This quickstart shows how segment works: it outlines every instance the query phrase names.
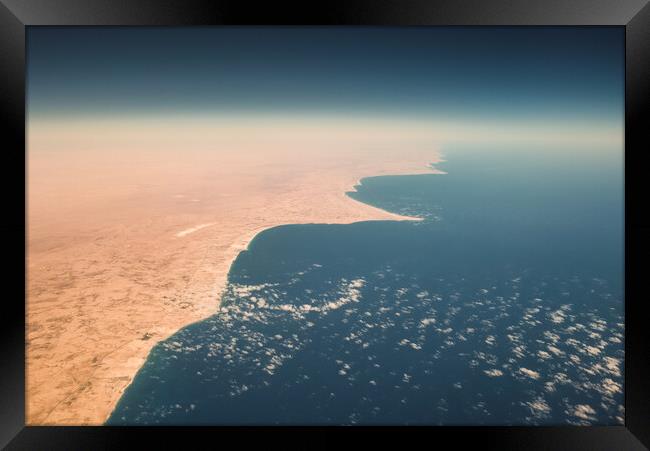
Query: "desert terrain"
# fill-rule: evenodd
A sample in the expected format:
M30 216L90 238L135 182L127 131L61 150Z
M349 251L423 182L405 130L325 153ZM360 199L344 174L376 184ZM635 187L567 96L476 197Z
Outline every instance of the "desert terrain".
M345 195L362 177L393 174L433 173L429 165L441 159L429 130L407 124L285 121L245 122L205 119L59 119L29 121L27 129L27 226L26 373L27 425L102 425L153 346L181 328L216 313L231 263L257 233L269 227L293 223L347 223L370 220L413 220L357 202Z

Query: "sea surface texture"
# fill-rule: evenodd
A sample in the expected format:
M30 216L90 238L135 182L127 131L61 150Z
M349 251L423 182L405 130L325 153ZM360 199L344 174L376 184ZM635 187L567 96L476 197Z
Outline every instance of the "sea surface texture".
M623 190L622 155L607 161L575 158L525 157L486 152L480 155L458 152L437 167L447 174L365 178L350 197L392 212L425 218L420 222L365 222L346 225L287 225L261 232L234 263L220 311L204 321L188 326L155 347L109 419L108 424L391 424L498 425L619 424L623 422L624 305L623 300Z

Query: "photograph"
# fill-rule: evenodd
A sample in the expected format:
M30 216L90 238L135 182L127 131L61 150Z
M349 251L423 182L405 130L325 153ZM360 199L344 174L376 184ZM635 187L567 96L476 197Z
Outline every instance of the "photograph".
M341 426L625 426L625 212L626 30L618 26L60 26L25 27L25 425L30 426Z

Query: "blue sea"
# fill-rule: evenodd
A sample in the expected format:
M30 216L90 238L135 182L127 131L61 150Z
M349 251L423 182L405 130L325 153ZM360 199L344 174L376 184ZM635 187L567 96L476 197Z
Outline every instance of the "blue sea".
M351 198L395 213L422 217L424 221L373 221L344 225L305 224L280 226L260 233L234 262L219 312L208 319L188 326L156 345L106 423L112 425L135 424L186 425L243 424L557 425L561 424L606 425L623 423L624 337L623 266L623 154L612 151L610 157L555 153L487 150L447 152L446 161L435 166L446 174L371 177L362 180Z

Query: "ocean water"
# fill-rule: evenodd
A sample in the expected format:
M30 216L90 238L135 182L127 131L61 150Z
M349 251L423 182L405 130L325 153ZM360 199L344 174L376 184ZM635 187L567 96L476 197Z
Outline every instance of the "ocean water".
M154 347L148 359L122 397L106 424L405 424L486 425L620 424L623 420L624 307L623 298L623 185L622 154L606 158L532 157L528 154L452 152L439 166L446 174L369 177L349 196L392 212L423 217L423 222L391 221L364 222L347 225L286 225L262 232L234 262L219 314L189 326Z

